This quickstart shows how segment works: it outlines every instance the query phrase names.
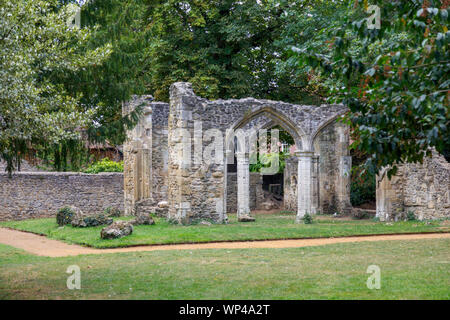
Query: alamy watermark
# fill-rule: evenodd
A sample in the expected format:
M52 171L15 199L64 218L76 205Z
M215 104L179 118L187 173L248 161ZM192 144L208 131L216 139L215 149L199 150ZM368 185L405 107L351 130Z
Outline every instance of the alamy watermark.
M202 121L194 121L194 129L192 135L190 130L183 128L176 128L171 136L171 139L175 146L174 153L180 155L175 160L176 164L185 170L196 166L205 165L203 166L215 165L234 164L235 157L239 166L240 160L253 164L262 163L260 173L264 175L272 175L278 173L280 166L279 161L282 144L279 138L279 130L275 129L270 130L262 129L258 130L254 129L247 129L227 130L224 132L218 129L214 129L202 130Z
M80 267L77 265L70 265L65 272L71 275L67 278L66 284L68 289L71 290L76 290L74 289L80 290L81 288L81 274Z
M368 17L367 22L367 28L372 30L375 29L381 29L381 10L379 6L375 5L369 5L367 9L367 13L372 14Z
M78 5L71 3L67 5L67 9L69 14L69 16L66 22L69 27L72 28L81 28L81 7Z
M366 273L371 274L368 278L366 282L367 288L371 290L376 289L378 290L381 289L381 270L379 266L375 265L371 265L367 268Z

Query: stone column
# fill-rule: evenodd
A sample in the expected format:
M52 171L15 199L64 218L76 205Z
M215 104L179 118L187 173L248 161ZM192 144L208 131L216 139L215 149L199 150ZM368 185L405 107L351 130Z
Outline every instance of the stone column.
M350 214L352 207L350 201L350 191L351 175L352 159L349 153L349 129L347 125L340 124L337 128L338 139L336 148L339 161L339 173L337 177L336 183L337 209L338 212L344 214Z
M313 214L317 214L319 210L319 203L320 205L319 198L319 156L313 156L312 159L312 196L311 213Z
M246 221L250 217L249 194L249 181L250 183L249 162L248 153L244 152L236 152L237 164L237 213L238 221Z
M312 174L313 160L314 153L307 151L296 152L298 159L298 200L297 217L296 219L299 223L303 217L307 213L312 214L312 190L313 188L312 183Z
M340 213L349 214L352 208L350 201L350 196L351 172L352 160L351 156L341 156L339 166L339 173L337 190L338 204L338 209Z
M143 107L143 116L133 130L127 131L127 139L124 144L124 206L126 215L133 215L137 213L138 208L148 204L152 204L152 109L150 105ZM137 105L145 104L149 104L149 98L145 96L139 98L135 98L127 104L123 105L123 114L127 115L134 110Z

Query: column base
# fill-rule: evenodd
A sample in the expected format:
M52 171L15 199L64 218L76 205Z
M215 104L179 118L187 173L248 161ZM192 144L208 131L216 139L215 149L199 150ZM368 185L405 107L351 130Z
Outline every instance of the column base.
M254 222L256 219L248 214L246 215L242 215L238 216L238 222Z

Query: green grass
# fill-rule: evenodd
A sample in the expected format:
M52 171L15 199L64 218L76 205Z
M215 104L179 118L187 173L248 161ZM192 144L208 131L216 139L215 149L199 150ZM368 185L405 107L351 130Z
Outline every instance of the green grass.
M449 226L442 221L425 222L409 221L390 223L376 222L372 220L360 220L338 219L327 216L315 216L314 223L308 225L295 223L295 215L279 213L270 215L266 214L256 215L257 222L252 223L237 223L235 215L231 215L229 225L214 225L210 226L198 225L185 226L169 224L165 219L156 219L156 225L150 226L136 226L132 235L120 239L104 240L100 239L100 231L103 227L81 228L73 228L72 226L58 227L54 218L1 222L0 226L12 228L46 235L51 238L73 243L99 248L120 247L139 245L185 243L220 241L254 240L300 238L333 237L359 235L434 232L450 232Z
M58 258L38 257L8 246L0 245L0 299L450 299L450 239L434 239L429 240L364 242L300 248L282 249L198 250L163 251L92 255ZM81 270L81 290L67 290L66 283L68 275L66 271L69 265L78 265ZM381 290L371 290L366 287L368 265L378 265L381 270Z

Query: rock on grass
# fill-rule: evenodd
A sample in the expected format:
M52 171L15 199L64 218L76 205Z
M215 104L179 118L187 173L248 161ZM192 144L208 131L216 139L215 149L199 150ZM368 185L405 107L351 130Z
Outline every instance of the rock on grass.
M104 239L114 239L123 237L132 234L133 230L133 226L130 222L124 221L117 221L106 227L101 230L101 238Z

